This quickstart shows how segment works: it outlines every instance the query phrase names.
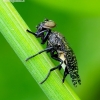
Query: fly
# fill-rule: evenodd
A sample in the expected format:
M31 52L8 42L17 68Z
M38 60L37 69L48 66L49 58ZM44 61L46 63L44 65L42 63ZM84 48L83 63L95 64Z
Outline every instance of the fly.
M39 24L36 28L37 28L37 32L35 32L35 33L27 29L26 31L32 34L37 38L41 38L41 44L45 44L47 41L47 45L46 49L43 50L32 56L31 56L25 60L27 61L32 58L44 52L50 53L51 57L57 61L61 62L60 63L59 65L55 67L50 69L46 77L41 83L41 84L45 82L48 78L51 72L57 69L61 70L59 69L63 68L64 69L64 73L62 81L64 83L66 76L69 74L72 80L73 85L76 86L77 86L77 83L81 84L81 82L80 77L78 73L78 69L76 57L73 51L66 41L65 38L66 37L64 37L58 32L57 32L50 30L56 26L55 22L51 20L45 19L44 21Z

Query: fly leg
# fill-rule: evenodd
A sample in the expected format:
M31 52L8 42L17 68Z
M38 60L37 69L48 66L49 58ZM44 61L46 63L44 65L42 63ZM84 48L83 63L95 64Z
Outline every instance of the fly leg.
M49 53L51 53L51 57L57 61L61 62L61 60L58 56L58 53L56 52L52 49L53 50ZM59 66L59 70L61 70L62 66Z
M55 67L50 69L46 77L40 84L43 84L48 78L51 72L57 69L62 65L63 61L61 61L60 65L59 65Z
M32 58L44 52L48 51L48 52L54 47L51 47L47 48L39 52L38 53L27 58L26 61L27 61Z
M64 83L66 77L68 73L67 67L66 66L64 73L62 81Z
M35 37L36 35L37 34L33 32L27 29L26 31L34 35Z
M39 31L35 32L35 33L27 29L26 31L29 33L33 34L36 38L41 37L42 42L40 43L43 44L47 41L48 37L49 33L50 35L51 30L44 30L46 29ZM46 32L45 36L44 33L44 32Z
M58 58L58 55L57 52L55 52L55 50L53 49L50 51L51 56L53 59L57 60L57 61L62 62L58 66L55 67L50 69L46 77L40 84L44 83L47 79L52 71L54 71L54 70L59 69L60 70L61 69L61 66L63 64L63 61L60 58ZM55 54L56 53L56 54Z

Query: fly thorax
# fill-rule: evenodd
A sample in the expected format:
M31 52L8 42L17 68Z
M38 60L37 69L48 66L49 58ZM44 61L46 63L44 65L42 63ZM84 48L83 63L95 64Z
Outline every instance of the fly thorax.
M57 43L61 40L57 37L57 34L53 33L52 32L49 36L48 41L52 46L58 48L59 43Z

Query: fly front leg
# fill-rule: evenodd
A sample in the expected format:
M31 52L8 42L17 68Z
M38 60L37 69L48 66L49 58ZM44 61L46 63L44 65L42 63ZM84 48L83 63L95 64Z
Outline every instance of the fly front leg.
M32 34L38 38L39 37L43 37L44 39L43 35L44 37L44 32L48 31L47 30L43 30L35 32L35 33L27 29L26 31Z
M49 30L47 30L45 35L41 37L42 42L40 43L43 44L48 40L48 35L50 34L51 30L47 29Z
M43 44L47 41L48 37L49 33L50 35L51 30L47 29L43 29L40 31L35 32L35 33L27 29L26 31L34 35L36 38L41 37L41 41L42 39L41 44ZM44 32L46 32L45 36L44 33Z
M33 32L27 29L26 31L34 35L35 36L37 36L36 33Z

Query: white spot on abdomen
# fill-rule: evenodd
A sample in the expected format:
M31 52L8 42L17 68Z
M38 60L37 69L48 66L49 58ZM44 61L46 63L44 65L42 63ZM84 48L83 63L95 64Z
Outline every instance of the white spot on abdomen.
M66 55L64 53L60 53L59 56L59 57L63 62L63 64L61 65L64 70L65 70L66 66L64 62L66 59L64 55Z
M65 70L66 65L65 65L64 61L62 65L61 65L64 70Z

